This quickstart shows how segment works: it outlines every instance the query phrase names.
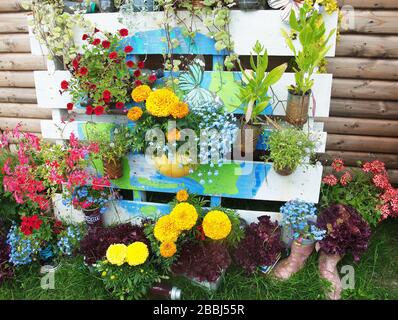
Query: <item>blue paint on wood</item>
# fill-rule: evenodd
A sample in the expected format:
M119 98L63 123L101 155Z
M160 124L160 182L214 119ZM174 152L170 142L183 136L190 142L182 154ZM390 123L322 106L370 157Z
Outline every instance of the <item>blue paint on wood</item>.
M213 196L212 196L210 200L210 204L212 208L213 207L221 206L221 202L222 198L221 197Z

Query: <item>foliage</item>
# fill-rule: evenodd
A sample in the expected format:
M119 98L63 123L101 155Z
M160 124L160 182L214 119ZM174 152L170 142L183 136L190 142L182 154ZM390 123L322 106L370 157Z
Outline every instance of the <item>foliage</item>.
M56 254L66 256L70 256L76 252L80 246L80 242L86 230L84 224L79 224L75 225L71 224L66 226L65 228L58 233L57 238L58 240L55 247Z
M356 210L350 207L339 204L340 205L334 205L322 211L318 219L317 226L328 231L324 239L319 242L320 249L327 254L338 255L343 256L350 253L353 255L355 261L359 261L361 255L368 249L368 245L371 235L371 230L368 224L360 215Z
M286 203L280 208L280 212L282 213L283 217L283 221L282 223L285 228L291 232L289 236L295 240L301 241L303 239L312 240L317 241L322 240L326 232L325 230L317 228L315 224L317 220L317 210L315 205L311 203L307 203L303 201L298 200L294 200Z
M257 41L253 48L253 50L256 55L256 64L253 55L250 56L250 63L253 73L248 74L239 63L240 68L244 79L245 85L240 88L239 99L244 104L245 118L246 123L254 122L264 109L265 109L269 102L270 98L267 94L269 87L278 82L287 68L287 64L283 64L273 69L267 73L266 71L268 67L268 57L267 50Z
M261 266L272 266L276 261L283 248L283 244L281 241L281 228L279 227L277 222L271 222L269 216L262 216L257 218L259 222L252 223L245 228L245 236L233 253L234 261L240 266L249 274L254 273Z
M315 152L315 142L311 140L309 134L299 129L288 127L290 128L284 128L277 130L273 130L270 134L268 144L268 149L270 150L270 154L266 158L267 160L271 160L275 169L278 170L282 170L288 168L294 170L303 163L306 157L311 157Z
M0 287L4 281L10 279L12 279L14 275L14 269L12 265L9 262L10 247L6 242L6 236L3 232L1 222L0 225Z
M9 226L10 222L17 218L18 205L10 193L4 191L3 182L4 173L2 169L7 159L10 159L12 163L15 161L15 155L9 152L4 149L2 151L0 148L0 225L4 223L4 226Z
M291 38L285 30L281 30L284 36L287 44L295 57L295 61L298 66L294 68L295 74L295 85L292 85L288 88L297 95L305 95L310 91L314 83L312 76L316 69L323 60L332 45L327 45L329 40L334 33L335 29L331 30L328 36L325 38L326 29L322 15L307 4L305 3L300 9L299 17L296 17L296 14L294 10L291 11L289 21L291 29L298 34L299 41L302 47L301 51L297 51Z

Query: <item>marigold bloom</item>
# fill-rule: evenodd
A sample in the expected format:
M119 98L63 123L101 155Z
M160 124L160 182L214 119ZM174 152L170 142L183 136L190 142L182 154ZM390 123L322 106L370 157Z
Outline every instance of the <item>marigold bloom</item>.
M224 212L218 210L214 210L207 213L203 220L202 224L204 233L208 238L215 240L220 240L226 238L230 234L232 227L231 222L229 218Z
M132 121L136 121L140 119L143 113L142 109L138 107L133 107L128 111L127 116L127 118Z
M152 92L150 94L146 101L146 107L148 112L154 116L159 117L166 117L170 115L171 111L176 108L179 102L178 98L173 91L166 88L162 88Z
M162 242L176 242L180 234L180 231L177 226L175 219L173 219L170 215L166 215L161 217L160 217L158 221L156 223L154 229L154 235L156 239Z
M188 192L184 189L177 191L176 197L177 201L182 202L187 201L189 197L189 196Z
M145 243L137 241L131 244L127 247L127 254L126 259L127 263L131 266L136 266L145 263L149 255L149 251L147 246Z
M165 258L169 258L173 256L177 251L176 244L173 242L163 242L160 246L160 252L161 256Z
M122 244L113 244L108 247L108 248L106 252L106 257L108 261L112 264L120 266L124 264L127 254L127 249L126 245Z
M188 104L187 104L183 102L179 102L176 106L176 107L171 109L170 112L174 119L181 119L187 116L189 112Z
M152 90L151 89L148 85L140 85L133 89L133 90L131 95L133 100L138 103L145 101L149 96Z
M196 223L198 218L198 214L194 206L190 204L185 202L180 202L182 203L177 204L174 208L170 214L170 216L174 219L178 229L181 230L190 230Z

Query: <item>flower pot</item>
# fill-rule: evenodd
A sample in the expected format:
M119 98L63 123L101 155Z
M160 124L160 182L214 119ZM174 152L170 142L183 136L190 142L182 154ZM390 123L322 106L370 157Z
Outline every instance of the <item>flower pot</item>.
M100 213L101 208L96 208L92 209L82 209L83 212L85 216L85 220L89 228L93 228L102 227L103 223L102 220L102 216L101 211Z
M258 139L263 130L261 125L257 125L244 123L241 127L240 134L240 150L241 154L245 154L246 158L247 156L248 155L252 155L256 149L256 144L257 146ZM247 130L252 130L252 136L251 140L246 140L245 134Z
M310 101L311 91L304 95L299 95L295 94L290 90L288 90L288 96L286 112L286 121L293 125L301 126L305 124L308 120L309 105Z
M314 248L314 243L308 244L302 244L297 241L293 241L291 248L291 252L289 257L279 262L275 268L273 272L274 276L282 280L286 280L290 278L294 274L303 268L307 259L311 254Z
M243 10L251 10L258 9L260 6L260 2L257 0L239 0L238 3L239 8Z
M342 286L341 282L337 268L337 264L340 262L343 257L339 255L329 255L321 251L319 258L319 269L321 277L327 280L331 283L332 287L328 294L329 299L333 300L337 300L341 299Z
M117 159L114 161L107 159L103 159L104 174L108 176L112 180L121 178L123 176L123 172L122 159Z
M288 176L292 174L292 173L296 170L289 167L285 167L282 169L277 169L274 167L275 172L282 176Z
M162 174L168 177L175 178L180 178L189 175L196 166L192 164L188 163L188 157L179 155L173 160L169 162L168 156L164 155L160 157L154 157L153 159L155 168Z
M116 6L115 8L114 1L112 0L99 0L98 2L99 4L100 12L115 12L116 10Z

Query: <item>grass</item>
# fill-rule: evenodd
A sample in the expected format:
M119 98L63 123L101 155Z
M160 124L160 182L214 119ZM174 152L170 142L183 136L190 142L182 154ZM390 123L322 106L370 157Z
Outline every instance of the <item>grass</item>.
M180 278L174 279L173 283L182 289L184 299L223 299L228 300L235 299L239 300L256 299L297 299L301 300L314 299L324 299L324 293L327 283L319 278L318 271L317 254L313 254L303 269L286 282L277 281L268 276L258 275L248 277L236 268L232 267L226 274L218 291L211 292L191 284L188 280ZM355 270L355 290L344 290L343 299L398 299L398 220L385 222L377 228L372 238L369 250L364 255L359 263L355 264L350 257L346 257L339 265L352 265ZM43 290L40 286L41 275L39 267L33 265L19 269L15 279L7 282L0 287L0 299L47 299L51 300L108 299L112 298L108 292L103 288L100 278L88 270L82 263L81 257L65 260L55 275L55 290Z

